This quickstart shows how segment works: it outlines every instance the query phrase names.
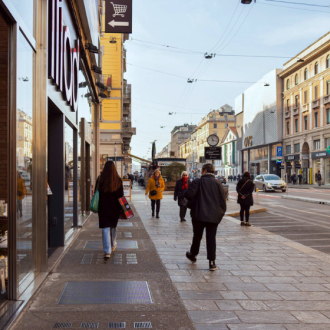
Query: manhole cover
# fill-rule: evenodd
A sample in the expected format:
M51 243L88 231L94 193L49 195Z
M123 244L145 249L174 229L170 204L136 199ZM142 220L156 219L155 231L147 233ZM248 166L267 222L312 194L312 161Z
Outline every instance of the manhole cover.
M67 283L57 304L70 305L95 304L151 304L152 300L149 288L148 283L144 281L108 281L104 282L84 281L82 282L67 282Z
M81 323L81 324L80 328L95 329L99 327L99 322L85 322Z
M55 323L54 328L63 329L73 328L72 327L72 323Z
M126 328L126 322L111 322L109 323L108 324L108 328L113 329L122 329Z
M134 322L134 328L141 329L151 329L152 327L151 322Z
M117 248L115 249L138 249L138 246L137 241L125 240L117 240ZM102 241L87 241L84 247L86 249L96 249L101 250L103 249L103 245Z

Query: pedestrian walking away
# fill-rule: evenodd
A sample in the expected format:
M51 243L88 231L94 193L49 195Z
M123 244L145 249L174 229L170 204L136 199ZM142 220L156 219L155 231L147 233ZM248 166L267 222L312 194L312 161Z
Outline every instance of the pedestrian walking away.
M315 180L318 184L320 187L322 182L322 177L320 173L320 169L317 174L315 176Z
M237 203L240 204L240 212L241 226L245 225L247 226L251 226L249 222L249 214L250 208L253 204L253 195L254 185L249 172L245 172L243 175L242 179L237 183L236 189L238 196ZM244 212L246 221L244 224Z
M189 200L187 206L191 209L191 213L193 229L193 238L191 248L186 254L186 257L192 262L196 262L200 247L200 243L203 236L204 229L206 229L206 236L207 258L209 261L209 270L213 271L217 269L215 262L216 258L216 235L218 226L222 219L226 211L226 195L223 186L214 176L215 169L212 164L204 164L202 168L202 177L193 181L185 193L185 197Z
M178 200L178 204L180 208L180 221L182 222L186 221L185 218L186 213L187 209L187 205L186 207L187 202L186 198L184 196L185 193L188 189L191 183L190 182L188 178L188 174L186 171L182 172L181 179L177 180L174 195L174 201Z
M151 178L149 179L147 187L145 192L146 196L149 192L149 199L151 200L152 216L153 218L155 214L155 205L156 207L156 218L159 218L160 208L160 202L163 197L162 192L164 191L165 187L164 181L159 170L157 168L153 173Z
M302 174L299 174L298 177L299 181L299 185L303 184L302 183Z
M119 198L124 197L122 180L117 172L115 165L113 161L107 161L101 174L97 180L96 185L99 191L99 207L98 212L99 222L99 226L102 230L103 247L105 256L106 259L110 258L112 250L113 252L117 246L116 239L116 232L119 216L122 211L121 207L119 203Z

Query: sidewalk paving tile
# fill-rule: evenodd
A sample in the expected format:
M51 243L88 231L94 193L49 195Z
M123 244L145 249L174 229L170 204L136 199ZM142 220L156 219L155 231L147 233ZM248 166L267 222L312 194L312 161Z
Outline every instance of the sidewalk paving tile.
M309 312L303 311L293 311L291 312L300 322L305 323L312 324L316 323L323 324L330 323L330 319L319 312L315 312L307 311Z
M224 323L222 324L235 323L241 323L237 316L236 316L234 312L228 311L189 311L189 314L193 322L199 324L197 323L215 324Z
M268 324L278 324L279 322L284 323L299 323L299 321L292 315L288 312L284 311L237 311L236 313L241 321L243 322L241 323L252 323L259 324L257 323Z

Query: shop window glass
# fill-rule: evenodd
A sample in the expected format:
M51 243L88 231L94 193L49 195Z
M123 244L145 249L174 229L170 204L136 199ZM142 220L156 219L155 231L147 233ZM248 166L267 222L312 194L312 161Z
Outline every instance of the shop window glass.
M314 113L314 119L315 127L318 127L318 112Z
M330 109L328 109L330 108L326 109L326 123L329 124L330 124Z
M308 117L306 116L304 116L304 130L307 130L308 128Z
M17 84L17 112L16 126L17 130L16 155L17 155L16 166L17 208L16 219L17 233L17 265L18 279L20 283L35 267L33 246L34 234L34 223L32 217L32 199L33 179L32 175L33 159L33 126L34 104L33 100L34 70L34 52L21 32L18 39Z
M314 140L314 150L319 150L320 148L320 140Z
M295 119L295 131L297 134L298 130L298 119Z
M287 145L286 148L286 154L291 154L291 145Z
M330 138L326 138L325 141L325 146L326 148L330 147Z
M65 202L65 206L64 229L66 235L73 226L73 212L74 214L73 205L74 201L73 184L74 176L73 178L74 160L74 154L73 133L73 129L65 122L65 133L64 131L65 137L65 189L64 194Z
M326 185L330 185L330 158L325 158L324 162L325 164L325 176L324 174L325 179L325 183Z
M294 144L294 153L299 153L300 151L300 143L296 143L298 144Z
M10 0L14 6L26 26L29 30L32 36L33 34L34 36L34 26L35 6L35 0Z

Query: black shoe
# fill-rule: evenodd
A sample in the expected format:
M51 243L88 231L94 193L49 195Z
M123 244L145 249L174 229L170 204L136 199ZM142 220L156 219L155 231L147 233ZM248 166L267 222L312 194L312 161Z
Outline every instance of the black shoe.
M159 218L159 213L157 213L156 216L156 218Z
M215 271L217 268L216 264L215 266L215 261L214 260L210 260L209 263L209 270L211 271Z
M181 221L185 222L186 220L184 217Z
M193 256L190 252L186 252L186 257L193 263L195 263L197 260L196 256Z
M246 221L245 226L251 226L251 225L248 221L247 223Z
M245 225L244 221L241 221L241 226L245 226Z
M153 210L152 215L153 218L155 215Z

